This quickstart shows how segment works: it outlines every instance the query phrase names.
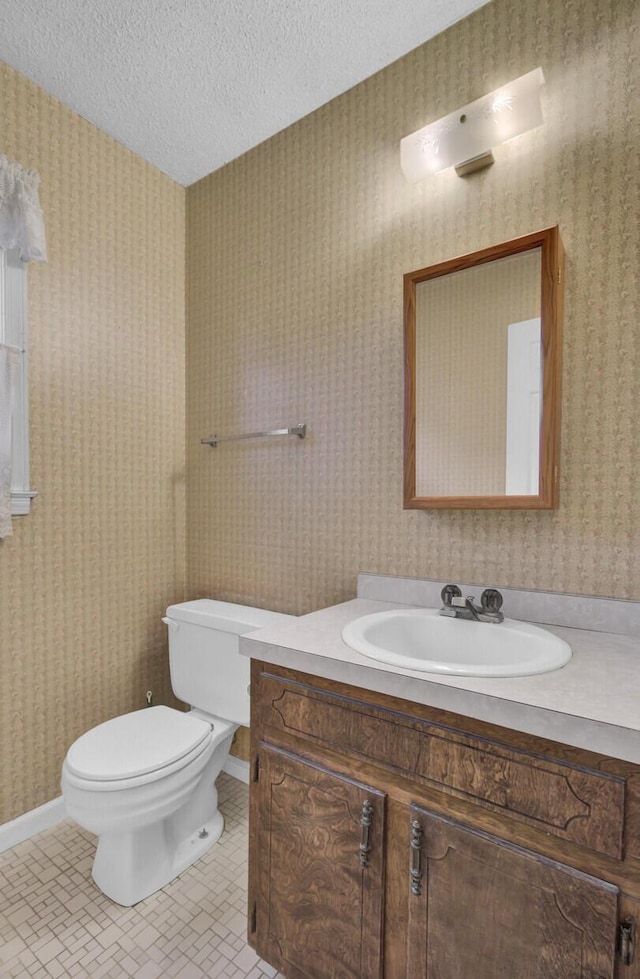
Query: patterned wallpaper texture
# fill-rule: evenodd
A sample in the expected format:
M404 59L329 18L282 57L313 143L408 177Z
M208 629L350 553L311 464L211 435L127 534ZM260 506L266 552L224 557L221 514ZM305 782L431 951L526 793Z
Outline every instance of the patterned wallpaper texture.
M158 702L170 700L162 610L184 595L184 359L185 195L187 199L187 512L188 596L207 595L301 613L354 595L357 571L470 580L640 599L638 257L639 8L634 0L498 0L186 192L22 77L0 63L0 151L40 171L51 261L30 271L32 483L41 492L30 517L16 519L14 536L0 543L0 823L55 797L63 755L72 740L93 724L139 705L149 687ZM566 269L561 504L558 512L403 511L402 506L402 273L557 223L568 255ZM463 181L450 171L410 186L399 171L399 138L540 63L545 70L544 126L496 151L496 166ZM200 447L200 436L247 431L306 421L309 437Z
M496 0L435 39L189 189L187 197L188 254L187 355L188 591L300 613L353 596L358 570L640 599L640 329L638 317L638 181L640 6L632 0ZM558 223L566 251L564 371L560 509L546 512L406 511L402 510L402 416L403 406L402 273ZM496 165L463 181L450 170L411 186L399 169L399 138L539 65L545 70L544 126L496 150ZM199 446L200 436L253 431L300 422L309 425L309 438Z
M158 703L170 698L165 629L160 620L166 605L184 596L184 348L185 190L0 62L0 151L41 172L41 199L47 223L49 264L29 267L29 286L32 485L40 492L31 515L14 519L14 535L0 544L0 823L58 796L60 769L67 747L81 733L102 720L143 705L145 691L151 688Z

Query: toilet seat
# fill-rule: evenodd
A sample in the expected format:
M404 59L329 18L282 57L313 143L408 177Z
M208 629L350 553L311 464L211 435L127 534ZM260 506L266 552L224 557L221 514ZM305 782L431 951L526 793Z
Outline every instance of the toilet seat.
M187 764L202 753L212 740L212 725L201 718L162 705L132 712L109 720L85 733L70 747L65 762L67 774L85 782L95 783L95 790L123 787L160 778Z

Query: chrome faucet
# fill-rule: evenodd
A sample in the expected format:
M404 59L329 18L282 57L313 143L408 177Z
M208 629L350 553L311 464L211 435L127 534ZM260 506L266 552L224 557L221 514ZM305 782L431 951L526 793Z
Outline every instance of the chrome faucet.
M479 607L474 603L474 596L463 597L461 590L457 585L449 584L442 589L441 596L444 605L439 611L440 615L496 624L502 622L504 617L500 610L503 603L503 597L497 589L485 589L482 593Z

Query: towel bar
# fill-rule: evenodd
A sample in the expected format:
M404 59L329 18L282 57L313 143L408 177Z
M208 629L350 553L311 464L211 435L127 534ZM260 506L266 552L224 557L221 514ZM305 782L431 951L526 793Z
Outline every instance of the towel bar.
M294 435L303 440L306 435L306 424L300 424L287 428L243 434L223 436L212 435L207 438L201 438L200 443L216 447L219 442L261 438L276 436L287 436Z

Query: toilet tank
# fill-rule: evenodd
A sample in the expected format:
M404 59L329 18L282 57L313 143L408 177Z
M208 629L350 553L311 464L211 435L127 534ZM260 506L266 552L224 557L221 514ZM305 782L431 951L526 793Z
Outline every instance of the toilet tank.
M207 713L241 725L249 724L250 702L248 689L250 680L250 659L239 653L239 636L263 627L292 620L293 616L256 608L207 599L201 599L167 607L165 622L168 626L169 656L172 689L180 700Z

